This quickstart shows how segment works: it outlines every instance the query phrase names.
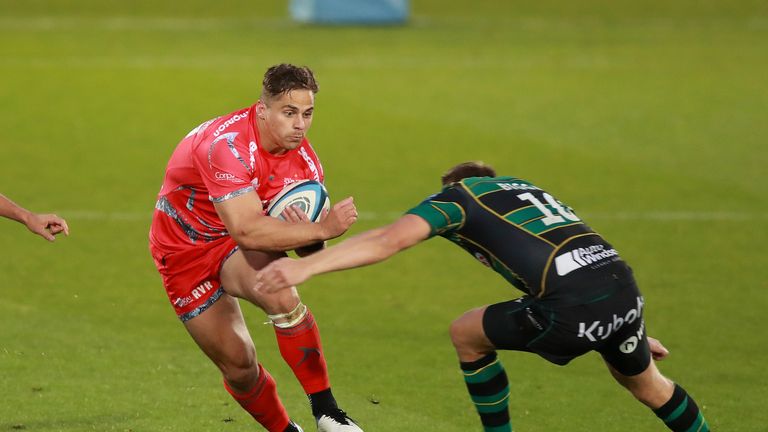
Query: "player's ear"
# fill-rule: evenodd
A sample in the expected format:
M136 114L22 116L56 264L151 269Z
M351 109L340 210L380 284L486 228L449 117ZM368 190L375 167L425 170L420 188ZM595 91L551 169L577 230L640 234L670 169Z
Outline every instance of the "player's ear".
M266 106L262 100L258 100L256 104L256 113L258 118L262 120L264 120L266 115L266 111L267 107Z

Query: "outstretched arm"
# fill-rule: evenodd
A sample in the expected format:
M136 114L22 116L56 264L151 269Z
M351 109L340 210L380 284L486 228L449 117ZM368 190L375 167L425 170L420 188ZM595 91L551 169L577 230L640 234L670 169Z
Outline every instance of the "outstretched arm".
M431 228L425 220L417 216L408 214L403 216L393 224L367 231L310 256L296 260L288 258L279 259L265 267L257 276L256 290L270 293L302 283L314 275L340 270L365 266L385 260L395 254L428 238Z
M67 236L69 232L68 226L65 220L54 214L36 214L18 205L0 193L0 216L8 218L19 222L23 224L32 232L50 241L55 241L55 235L62 232Z

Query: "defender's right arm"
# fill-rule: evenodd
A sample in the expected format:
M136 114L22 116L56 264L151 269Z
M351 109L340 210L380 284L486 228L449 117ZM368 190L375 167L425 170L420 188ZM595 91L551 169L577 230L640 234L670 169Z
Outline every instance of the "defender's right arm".
M256 289L264 292L271 293L302 283L312 276L329 272L365 266L383 261L403 250L411 247L428 238L431 229L427 221L416 215L406 214L392 224L367 231L307 257L296 260L284 258L271 263L258 273Z

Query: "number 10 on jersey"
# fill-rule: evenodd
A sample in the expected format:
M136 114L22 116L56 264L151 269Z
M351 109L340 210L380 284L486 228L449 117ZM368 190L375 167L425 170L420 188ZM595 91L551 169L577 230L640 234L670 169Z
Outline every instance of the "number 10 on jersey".
M540 220L546 226L564 222L567 220L576 222L582 220L572 212L565 208L561 203L556 200L549 193L543 193L543 197L551 207L557 211L558 215L554 214L547 206L531 193L523 193L516 196L521 200L528 201L534 205L545 217Z

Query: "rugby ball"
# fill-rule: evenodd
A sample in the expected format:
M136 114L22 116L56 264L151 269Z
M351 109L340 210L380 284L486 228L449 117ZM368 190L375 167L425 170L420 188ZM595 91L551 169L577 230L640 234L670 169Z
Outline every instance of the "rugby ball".
M308 217L313 222L318 222L323 213L327 212L330 208L330 201L328 193L323 184L314 180L304 180L289 184L282 189L270 202L267 208L267 215L284 220L282 213L288 206L298 206Z

